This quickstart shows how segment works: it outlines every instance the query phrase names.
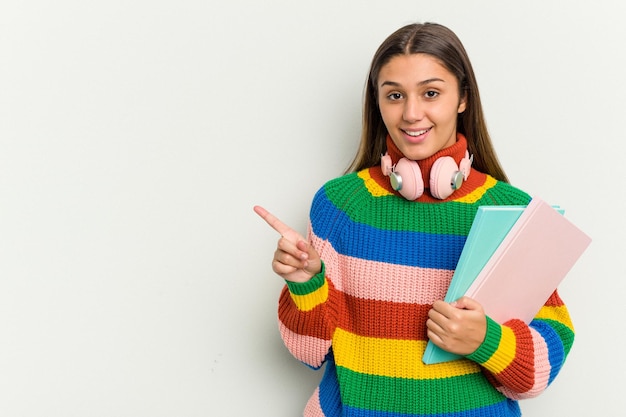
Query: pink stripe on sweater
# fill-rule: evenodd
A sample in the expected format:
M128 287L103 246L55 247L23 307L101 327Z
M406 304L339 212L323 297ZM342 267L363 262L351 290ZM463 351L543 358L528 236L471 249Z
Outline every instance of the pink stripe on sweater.
M338 254L329 242L323 240L311 233L310 237L313 245L319 252L326 266L326 274L332 281L336 289L352 296L367 299L402 303L421 304L431 304L436 300L444 298L450 283L454 271L450 270L432 269L399 265L366 260ZM349 282L332 279L338 276L351 278ZM373 281L371 277L376 277Z
M551 370L549 363L549 352L546 342L536 330L531 327L529 329L533 338L534 364L535 371L534 376L534 384L532 388L526 392L522 393L518 393L509 389L502 387L497 389L509 398L516 400L522 400L536 397L540 394L547 388Z
M321 367L331 345L331 340L326 340L310 336L301 335L292 331L281 322L279 322L279 328L284 344L293 356L299 360L315 368Z
M315 389L313 394L308 401L305 408L304 413L304 417L325 417L321 408L319 397L319 387Z

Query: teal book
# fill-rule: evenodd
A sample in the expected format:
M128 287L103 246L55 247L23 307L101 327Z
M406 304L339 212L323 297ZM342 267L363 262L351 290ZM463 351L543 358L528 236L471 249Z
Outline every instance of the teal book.
M467 291L486 264L517 221L527 206L480 206L473 222L446 295L443 301L452 302L465 295ZM448 352L429 341L422 359L425 364L434 364L446 362L461 358L461 356ZM562 215L564 211L557 206L552 206Z

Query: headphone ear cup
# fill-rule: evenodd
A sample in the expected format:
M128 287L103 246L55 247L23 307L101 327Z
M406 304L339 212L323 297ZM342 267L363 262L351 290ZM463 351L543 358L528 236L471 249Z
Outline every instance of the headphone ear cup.
M446 156L438 159L433 165L430 174L430 192L434 197L442 200L448 198L454 191L452 184L452 177L458 170L456 163L452 157Z
M417 162L402 158L397 162L394 173L401 178L401 188L398 190L400 194L408 200L412 201L418 198L423 194L424 188L423 180L420 168Z

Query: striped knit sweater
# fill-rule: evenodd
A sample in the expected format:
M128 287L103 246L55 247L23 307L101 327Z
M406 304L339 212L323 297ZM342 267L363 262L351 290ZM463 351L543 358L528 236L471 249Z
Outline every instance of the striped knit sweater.
M323 378L304 409L305 417L371 416L382 417L435 416L439 417L492 416L521 416L518 400L538 395L551 383L561 368L573 342L573 328L566 308L556 291L529 325L517 319L499 325L487 317L487 337L476 351L462 359L442 364L424 365L421 360L427 342L426 329L427 314L433 302L444 298L478 205L526 204L530 198L526 193L473 169L464 185L446 200L435 200L426 193L416 201L407 201L392 190L379 166L333 179L320 189L313 200L310 217L309 238L323 260L323 271L305 283L286 283L279 302L279 323L284 344L297 359L316 369L326 364ZM438 156L451 155L458 163L465 153L466 141L460 134L458 143L419 163L427 185L429 169ZM389 152L395 164L401 155L389 140Z

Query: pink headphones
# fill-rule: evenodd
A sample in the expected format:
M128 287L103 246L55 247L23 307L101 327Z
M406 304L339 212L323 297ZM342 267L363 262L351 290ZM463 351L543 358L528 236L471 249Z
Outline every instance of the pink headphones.
M460 188L464 180L467 180L473 160L473 154L471 158L466 150L465 156L460 162L459 167L451 156L442 157L436 160L431 169L430 174L430 194L434 197L442 200L447 198L456 190ZM411 201L417 199L423 194L424 188L423 180L420 168L417 162L405 158L401 158L396 165L392 165L391 157L387 153L381 157L381 166L383 174L390 177L390 182L393 189L399 192L402 196Z

